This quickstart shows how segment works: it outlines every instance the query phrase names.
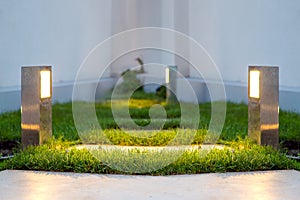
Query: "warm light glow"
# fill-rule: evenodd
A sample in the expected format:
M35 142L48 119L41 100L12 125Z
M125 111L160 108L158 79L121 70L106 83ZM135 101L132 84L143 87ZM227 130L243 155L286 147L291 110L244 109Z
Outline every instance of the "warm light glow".
M40 130L40 126L37 124L27 124L21 123L21 127L22 129L31 130Z
M169 83L170 79L169 80L170 74L170 70L168 66L165 70L165 82L168 83Z
M271 130L278 129L279 128L279 124L278 123L276 124L261 124L261 129L262 131L267 130Z
M250 71L250 91L249 96L253 98L260 98L260 71Z
M51 97L51 85L50 87L51 81L51 76L50 71L40 71L41 85L40 97L43 98L47 98Z

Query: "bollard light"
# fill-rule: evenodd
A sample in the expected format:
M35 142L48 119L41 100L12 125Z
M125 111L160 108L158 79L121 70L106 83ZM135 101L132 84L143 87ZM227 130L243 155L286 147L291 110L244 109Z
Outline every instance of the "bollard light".
M249 65L248 79L248 136L259 144L264 145L270 145L277 148L279 143L279 137L278 133L279 123L278 115L279 87L279 67L250 66Z
M41 144L47 140L52 136L52 73L51 66L35 66L33 67L22 67L21 72L21 102L22 100L21 113L22 143L23 147L30 145L37 145Z
M176 101L176 95L177 73L177 66L167 66L165 70L165 74L166 92L166 98L167 102L172 102Z

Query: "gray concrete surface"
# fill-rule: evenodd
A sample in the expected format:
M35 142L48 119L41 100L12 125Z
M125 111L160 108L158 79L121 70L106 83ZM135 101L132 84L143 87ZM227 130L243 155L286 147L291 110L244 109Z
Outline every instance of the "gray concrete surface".
M6 200L15 199L28 199L32 200L37 199L52 199L73 199L153 199L255 199L299 199L300 193L300 172L292 170L280 171L253 172L237 173L222 173L191 175L165 176L142 176L108 175L83 174L71 173L46 172L26 171L19 171L8 170L0 172L0 199Z

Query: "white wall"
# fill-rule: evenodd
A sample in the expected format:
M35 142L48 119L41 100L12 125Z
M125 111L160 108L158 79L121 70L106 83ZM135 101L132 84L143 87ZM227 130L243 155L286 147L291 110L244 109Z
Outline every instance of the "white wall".
M298 55L300 51L300 42L299 38L300 32L300 1L296 0L290 0L286 1L280 0L214 0L207 1L203 0L191 1L190 10L190 35L206 47L216 62L221 72L223 79L227 81L233 81L247 83L247 66L256 64L261 65L271 65L280 66L280 83L282 87L300 87L300 80L297 75L300 71L300 58ZM198 11L200 7L202 12Z
M76 72L87 53L98 43L110 35L110 5L109 1L87 0L88 1L76 0L12 0L0 1L0 11L1 15L0 20L1 27L0 31L0 50L1 64L0 85L3 87L20 85L20 67L23 65L28 65L49 64L53 65L53 82L59 82L70 81L74 80Z
M280 67L280 104L282 108L300 112L300 103L298 100L300 97L300 81L299 77L300 69L300 42L299 38L300 32L300 1L296 0L289 0L287 1L279 0L190 0L190 36L204 46L210 54L219 68L226 85L230 85L246 89L247 85L247 70L249 65L272 65ZM241 100L241 95L244 102L247 102L247 91L240 95L235 92L230 91L226 93L230 101L237 101Z
M116 0L112 2L112 19L111 23L112 31L112 35L117 34L130 29L145 27L161 27L163 19L162 15L167 15L162 13L162 4L166 1L156 0L150 0L152 1L144 0ZM162 59L159 52L152 50L134 50L134 51L122 56L116 60L112 64L112 74L119 74L127 69L140 65L135 59L139 57L146 63L154 63L152 62L162 63ZM124 44L117 43L113 43L111 50L112 57L119 56L121 55L116 55L120 47L124 46ZM125 48L131 49L136 46L139 39L140 35L136 35L135 40L131 41L132 46L128 46ZM173 15L170 16L173 18Z
M18 108L20 104L20 95L16 93L14 98L10 98L6 91L19 91L21 66L42 65L53 65L53 80L54 86L73 82L80 65L85 57L92 48L100 42L110 36L111 0L11 0L0 0L0 6L0 95L1 99L0 112ZM54 99L59 100L60 98L70 100L70 96L68 98L57 96L54 89ZM70 94L70 91L65 92Z
M298 76L300 69L300 39L300 0L191 0L187 1L177 0L56 0L0 0L0 112L18 108L20 101L19 95L21 66L36 65L53 65L54 100L68 100L71 93L70 89L80 65L90 50L96 45L112 35L128 29L147 26L169 28L188 34L205 48L216 63L228 89L228 99L234 101L240 101L242 96L238 93L247 86L247 65L276 65L280 67L280 73L281 103L283 108L300 111L300 103L296 102L300 92L300 80ZM143 52L133 52L115 62L115 67L124 68L138 64L134 59L141 54L145 63L152 62L170 64L189 65L177 58L167 53L163 54L150 50ZM113 54L117 44L113 44L109 50ZM182 74L195 75L193 70L187 71ZM63 92L62 88L65 84L69 92ZM245 92L242 99L246 101L247 97ZM55 88L60 88L59 92L55 93ZM237 92L230 91L237 87Z

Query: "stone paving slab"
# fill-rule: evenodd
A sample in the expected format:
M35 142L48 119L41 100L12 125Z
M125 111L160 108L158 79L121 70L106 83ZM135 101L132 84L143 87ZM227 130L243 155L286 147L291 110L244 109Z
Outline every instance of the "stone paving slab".
M300 196L300 172L292 170L255 172L229 173L219 173L192 175L162 176L139 176L117 175L106 175L88 174L70 173L48 172L24 171L7 170L0 172L0 199L6 200L23 199L41 199L45 200L49 199L53 200L58 199L70 199L74 200L79 199L163 199L231 199L281 199L298 200Z

